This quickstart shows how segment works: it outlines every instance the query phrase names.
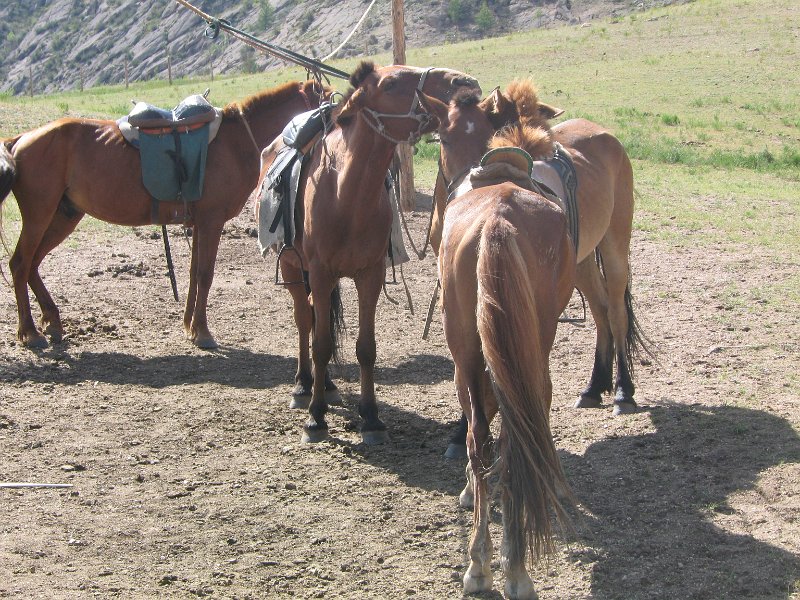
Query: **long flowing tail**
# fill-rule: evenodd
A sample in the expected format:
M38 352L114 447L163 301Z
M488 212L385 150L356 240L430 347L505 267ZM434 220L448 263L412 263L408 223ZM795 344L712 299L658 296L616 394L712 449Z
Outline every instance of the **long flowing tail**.
M530 281L525 260L515 238L516 229L504 219L490 219L484 227L480 244L477 270L479 286L478 297L478 328L485 358L491 374L501 417L498 460L499 480L511 500L503 516L508 524L507 533L513 536L510 548L524 557L527 549L535 559L553 548L551 518L553 511L563 525L569 520L557 494L562 493L569 497L568 487L552 437L549 424L551 386L547 356L540 343L540 326L535 293Z

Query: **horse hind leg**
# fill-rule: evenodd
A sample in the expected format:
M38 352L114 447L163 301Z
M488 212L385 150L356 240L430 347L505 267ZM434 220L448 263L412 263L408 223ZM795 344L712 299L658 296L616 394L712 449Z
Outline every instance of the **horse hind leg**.
M489 423L485 416L482 405L479 400L476 406L472 406L470 426L467 437L469 460L468 468L471 472L468 478L468 486L472 482L473 502L473 525L469 545L469 564L463 579L463 590L467 595L492 590L493 580L491 569L491 563L493 551L489 528L489 506L488 481L486 477L486 466L490 464L488 441L489 437ZM470 396L475 399L480 384L474 381L470 386Z
M85 214L75 210L65 197L60 205L41 241L33 259L29 275L29 284L42 310L41 329L45 335L50 337L52 343L61 343L64 331L59 311L40 276L38 269L45 256L64 241L74 230Z
M601 243L602 264L608 292L608 316L613 337L617 369L614 381L614 415L633 413L638 409L634 397L635 387L633 381L633 361L638 348L637 344L644 345L633 311L629 284L630 276L628 253L628 244L613 244L611 240L605 238Z
M14 252L9 262L9 266L12 276L18 311L18 339L28 348L45 348L48 344L47 338L37 329L32 316L28 287L33 272L34 293L40 295L48 314L52 316L55 305L38 274L38 266L46 253L39 252L40 247L53 221L59 204L55 199L52 203L42 200L37 207L37 212L31 212L31 207L21 199L29 197L29 193L17 192L17 199L22 217L22 229ZM37 261L37 254L41 254ZM48 211L48 207L53 207Z
M184 317L184 326L190 339L200 349L214 349L219 346L208 328L207 315L207 305L208 297L213 280L215 264L223 226L222 222L205 220L198 213L193 233L193 241L189 289Z
M593 368L590 379L586 387L581 393L575 404L575 408L596 408L602 404L602 394L612 391L612 375L614 352L614 340L608 314L609 302L605 281L594 256L590 255L576 266L576 286L584 295L589 305L596 328L596 343Z

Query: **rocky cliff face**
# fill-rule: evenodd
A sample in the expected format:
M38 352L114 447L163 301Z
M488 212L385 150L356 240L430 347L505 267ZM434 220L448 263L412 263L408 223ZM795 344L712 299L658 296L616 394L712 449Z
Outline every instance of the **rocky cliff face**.
M37 94L121 82L159 78L190 76L208 72L225 73L260 70L286 65L283 61L259 54L222 32L214 41L204 35L205 21L174 0L28 0L0 6L0 91L17 94L32 91ZM556 24L583 21L617 12L624 13L644 6L641 0L405 0L407 47L421 47ZM311 57L324 58L346 38L368 7L371 0L190 0L193 5L259 38ZM391 1L377 1L362 25L336 57L370 54L392 49ZM669 3L669 0L647 0L646 5Z

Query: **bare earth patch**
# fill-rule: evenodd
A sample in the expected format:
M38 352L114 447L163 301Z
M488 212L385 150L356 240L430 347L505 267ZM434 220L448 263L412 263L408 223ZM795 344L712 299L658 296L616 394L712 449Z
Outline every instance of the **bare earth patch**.
M209 310L212 331L223 346L213 353L196 349L181 335L182 306L172 300L156 228L106 230L84 226L46 260L41 271L62 312L69 335L62 344L34 353L16 343L16 309L11 289L0 290L0 481L70 483L72 489L0 489L0 597L243 598L460 598L471 513L458 509L457 496L464 484L464 464L442 457L457 416L450 361L437 313L428 342L420 338L435 277L434 259L414 260L403 268L415 305L415 315L406 308L402 286L388 286L399 307L381 298L378 315L378 396L391 441L383 447L364 447L358 435L355 288L345 281L345 314L350 330L343 366L334 374L345 402L330 415L332 440L315 446L299 443L304 412L288 409L295 367L295 335L289 294L273 284L275 255L262 260L248 231L253 225L249 208L225 228ZM659 349L658 362L636 365L638 414L613 418L610 407L580 411L571 407L589 375L594 348L594 328L561 325L551 363L554 387L553 431L579 506L573 513L577 533L563 540L558 553L531 573L541 599L800 598L800 407L798 395L799 307L758 297L758 288L796 270L789 258L725 248L668 247L638 234L633 242L633 292L641 324ZM172 242L180 285L187 284L188 247L174 228ZM423 210L410 216L415 239L421 240L428 215ZM499 598L503 578L496 569L495 593L481 597Z

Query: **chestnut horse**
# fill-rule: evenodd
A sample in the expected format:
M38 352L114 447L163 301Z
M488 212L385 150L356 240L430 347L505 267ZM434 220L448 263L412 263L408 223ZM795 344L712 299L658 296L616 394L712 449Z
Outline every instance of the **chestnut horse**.
M596 325L596 346L593 370L588 384L575 404L577 408L600 407L604 392L614 392L614 415L635 412L634 387L634 362L640 351L652 354L634 315L630 285L629 257L634 203L632 167L624 148L612 134L598 125L584 119L571 119L549 128L546 121L564 112L540 102L530 81L516 81L509 86L505 94L497 92L481 103L482 110L474 114L476 131L470 138L474 155L479 156L486 151L494 133L516 127L518 135L526 126L549 132L534 159L553 156L554 143L558 142L572 158L578 181L576 198L579 217L579 245L577 251L577 287L586 297ZM435 212L431 236L432 247L437 252L447 196L443 182L452 180L460 171L451 169L441 175L434 198ZM548 178L550 169L540 161L534 163L534 177ZM545 180L546 184L556 187L561 183ZM617 366L615 379L612 368L615 361Z
M300 176L297 205L299 214L294 246L298 253L284 254L279 263L285 282L307 282L310 292L301 284L287 286L294 300L294 316L298 331L298 366L292 406L305 408L310 390L309 418L304 427L303 441L316 442L328 437L328 427L325 417L331 395L335 396L335 387L327 375L327 367L337 348L336 330L339 278L348 277L354 280L358 297L359 324L356 353L360 368L360 390L359 413L363 420L361 437L368 444L382 443L387 437L385 424L379 419L374 388L374 365L376 358L375 323L377 301L384 281L392 215L384 182L398 142L415 142L421 134L435 128L435 122L419 105L415 94L418 89L448 100L455 90L464 87L479 90L477 82L461 73L445 69L423 69L397 65L378 68L364 61L352 74L350 81L354 88L333 113L334 127L314 145ZM262 178L275 158L276 145L266 148L262 161ZM310 334L312 338L313 372L308 347Z
M469 549L470 563L463 580L465 593L483 592L492 588L489 495L487 490L489 473L497 474L502 499L503 537L501 560L506 579L505 594L511 598L536 598L525 564L528 551L535 558L552 549L551 510L561 517L566 516L557 495L568 490L549 426L552 389L548 361L555 337L559 316L569 301L575 284L575 254L563 209L533 190L530 181L510 182L504 172L479 183L471 180L472 190L456 189L445 213L438 265L442 291L442 313L445 337L454 360L457 397L468 420L468 487L462 495L462 505L473 505L474 517ZM458 173L476 165L486 144L473 144L484 116L477 96L460 97L449 107L426 97L421 102L439 118L443 173ZM492 456L489 425L499 411L501 420L496 461Z
M64 332L59 312L39 273L39 266L45 256L71 233L85 214L113 224L135 226L151 224L151 196L142 184L140 152L124 141L115 121L64 118L0 143L0 183L0 202L13 190L22 218L21 233L10 263L19 315L18 337L26 346L39 348L48 346L47 335L55 342L61 341ZM192 226L192 245L189 284L183 321L187 336L200 348L215 348L217 344L208 327L206 309L223 224L240 212L258 178L260 150L275 137L292 117L320 104L311 81L289 83L226 106L216 139L209 145L202 198L189 205L190 216L183 221L183 202L161 202L157 223L171 223L180 214L179 222ZM42 310L41 333L34 324L27 288L29 284Z

